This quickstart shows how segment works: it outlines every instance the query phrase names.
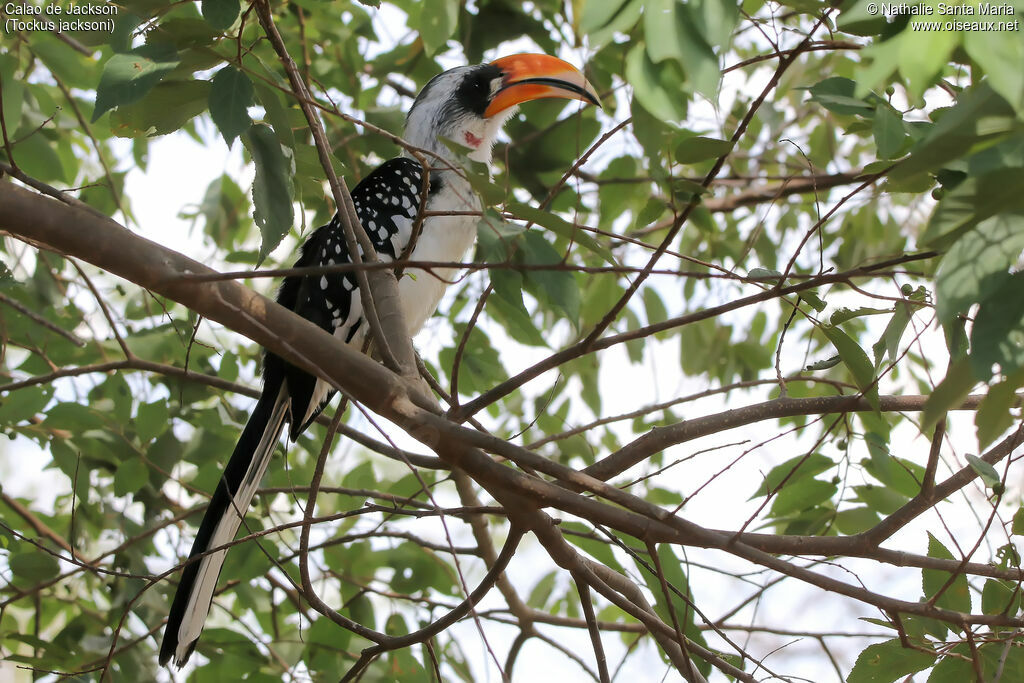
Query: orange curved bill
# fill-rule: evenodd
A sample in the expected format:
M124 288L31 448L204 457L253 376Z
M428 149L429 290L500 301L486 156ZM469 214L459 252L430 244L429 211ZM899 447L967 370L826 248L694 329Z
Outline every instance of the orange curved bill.
M491 64L500 68L504 75L502 86L494 96L483 114L487 118L523 102L544 98L556 98L581 100L600 107L599 97L596 91L579 70L563 60L543 54L516 54L497 59Z

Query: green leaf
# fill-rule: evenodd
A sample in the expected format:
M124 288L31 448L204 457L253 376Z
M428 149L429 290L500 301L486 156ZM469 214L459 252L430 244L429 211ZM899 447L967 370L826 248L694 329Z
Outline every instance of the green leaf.
M135 421L136 432L143 443L147 443L168 428L170 418L166 399L159 399L153 402L139 405Z
M853 376L856 383L863 393L865 398L877 412L880 407L877 385L875 384L874 367L867 355L855 341L839 328L834 326L821 326L823 332L836 349L840 357Z
M843 115L858 115L867 116L873 111L873 107L861 99L854 97L856 83L850 79L839 77L831 77L816 84L808 89L811 101L821 105L830 111Z
M607 25L622 9L627 0L576 0L573 4L573 15L576 22L576 29L579 34L588 34Z
M903 647L898 638L869 646L860 653L854 666L846 680L846 683L890 683L931 666L936 659L936 655Z
M530 593L527 602L532 607L539 609L545 609L553 591L558 572L552 570L539 579ZM570 535L566 535L567 540L574 541L574 536Z
M821 299L814 291L806 290L799 294L800 299L812 307L815 311L820 312L824 311L827 306L826 302Z
M892 316L879 340L872 348L875 365L878 366L887 354L890 362L896 363L900 342L912 316L913 307L907 302L897 302L894 307Z
M144 487L148 481L149 471L148 467L141 457L137 457L120 462L114 474L114 489L115 495L121 496L138 491Z
M916 174L937 169L954 160L962 157L984 145L990 144L1020 128L1021 124L1016 119L1014 111L1005 100L993 91L985 81L962 92L955 105L946 111L925 137L912 148L910 157L895 167L888 175L891 181L901 180Z
M872 528L879 523L880 519L879 515L869 507L863 506L860 506L840 511L836 514L835 521L835 525L838 531L845 535L853 535L862 533Z
M922 414L922 431L929 431L949 411L960 405L977 382L969 360L963 359L955 363L948 371L946 376L927 399Z
M1014 422L1014 417L1010 410L1017 405L1016 390L1024 384L1024 373L1018 372L1006 380L997 383L991 387L979 405L975 418L979 448L984 450L1000 435L1012 426Z
M536 231L529 231L524 234L521 250L524 264L531 265L552 266L552 269L532 269L524 271L524 280L527 290L539 300L560 311L575 327L578 323L581 302L579 286L572 272L562 268L563 262L559 253Z
M204 18L212 28L218 31L224 31L232 26L239 14L240 10L240 0L202 0L201 4L202 14Z
M971 335L971 364L975 377L985 380L991 377L993 365L998 365L1003 374L1015 373L1024 367L1024 295L1024 271L1013 273L990 297L983 301L976 316Z
M628 54L626 60L626 81L633 87L634 95L641 105L655 117L665 121L679 122L685 119L687 112L687 101L683 84L684 79L678 64L673 60L657 66L651 61L643 43L634 46Z
M566 533L564 538L606 566L621 571L622 567L615 555L610 542L596 536L591 526L577 522L562 521L561 528L572 533Z
M52 579L60 573L60 565L56 558L41 550L33 549L28 551L16 553L8 559L10 571L17 577L37 582Z
M675 158L677 162L687 164L718 158L727 154L733 149L733 143L730 141L701 136L694 136L685 139L676 147Z
M218 71L213 79L209 97L209 107L211 116L229 146L235 138L244 132L253 124L247 110L254 102L254 90L252 82L247 75L230 65Z
M649 287L644 289L642 297L647 318L647 324L652 325L664 322L668 317L668 312L661 298L655 289ZM662 338L668 333L660 333L655 337Z
M693 598L684 569L685 564L677 558L670 544L662 544L657 547L657 555L664 580L669 590L664 590L658 576L641 567L648 590L655 596L655 611L666 623L673 624L672 615L673 613L685 636L700 645L705 646L706 642L701 631L696 624L695 611L692 605ZM703 660L694 660L700 672L706 676L710 674L710 663ZM653 569L653 562L649 562Z
M784 484L789 486L803 479L809 478L834 467L835 463L828 457L819 453L812 453L806 456L796 456L774 467L765 475L764 480L750 499L770 494Z
M116 107L138 101L165 76L180 63L173 50L146 45L125 54L115 54L106 63L96 90L96 103L91 121L95 123L104 113Z
M48 139L43 132L39 131L17 142L13 147L13 156L20 169L34 178L45 181L56 183L68 183L68 175L60 158L56 151L54 142Z
M971 613L971 597L966 575L961 573L957 575L935 603L937 607L965 613ZM922 573L922 584L925 597L929 599L936 595L947 583L952 575L947 571L924 569ZM929 540L927 556L935 558L955 559L942 543L929 532L928 536Z
M433 56L440 52L446 45L448 39L454 35L458 19L459 4L457 0L436 0L430 3L422 3L418 29L428 56Z
M944 249L967 232L984 221L1000 214L1015 214L996 223L989 222L981 239L993 234L1004 233L1016 233L1019 229L1019 221L1024 208L1024 193L1015 190L1024 182L1024 168L1011 168L991 172L976 178L970 177L944 196L937 206L921 238L922 244L931 248ZM975 241L968 244L964 249L977 250L984 248ZM987 258L998 259L998 253L986 253Z
M1019 111L1024 111L1024 71L1017 67L1024 62L1024 42L1020 38L1018 23L1018 31L964 31L963 36L963 46L973 61L988 74L988 82L991 87ZM1017 12L1019 16L1021 6L1017 5Z
M120 106L110 116L111 128L115 135L122 137L150 136L167 134L178 130L194 117L207 109L211 83L204 81L186 81L172 80L159 83L138 102Z
M812 478L803 478L795 482L787 482L786 486L779 491L771 508L771 516L780 517L803 512L816 506L830 499L838 490L836 484Z
M710 100L715 97L720 75L718 59L702 34L690 5L672 0L648 0L644 3L644 30L646 51L651 63L662 69L666 67L665 61L671 60L683 70L687 81L698 92Z
M491 343L489 338L478 326L474 326L470 332L462 354L459 366L459 392L468 395L475 393L481 393L507 378L498 353ZM450 373L455 365L456 347L451 346L443 348L439 356L440 362ZM454 327L456 341L460 340L465 334L467 327L466 323L457 323Z
M255 208L254 219L261 232L262 238L258 263L262 262L271 251L278 246L292 225L294 188L293 184L294 162L289 149L282 147L270 125L256 123L243 135L242 140L253 159L256 169L252 192Z
M1016 615L1021 608L1022 593L1018 585L1011 582L992 578L986 580L982 592L982 611L986 614L1007 614L1011 616Z
M836 326L855 318L872 315L886 314L892 311L887 309L881 309L866 307L861 307L857 309L850 309L845 307L836 310L830 317L829 321L831 325Z
M878 151L878 156L883 159L893 159L897 157L902 149L906 134L902 118L898 112L890 106L881 105L876 108L873 123L873 134Z
M3 96L2 111L6 127L10 131L17 131L21 120L25 93L25 84L15 78L15 72L18 62L8 55L2 55L7 59L0 59L0 84L3 88Z
M1013 516L1011 529L1013 534L1018 535L1024 535L1024 506L1021 506Z
M992 465L978 457L968 453L965 457L970 467L982 480L986 486L990 488L1001 483L1001 478L998 473Z
M624 4L618 0L581 0L584 4L584 12L581 21L580 31L585 34L589 34L590 45L595 49L613 40L617 34L630 32L640 19L644 5L644 0L630 0ZM618 4L618 8L607 18L608 7L603 11L588 18L587 10L593 6L612 5Z
M871 509L883 515L889 515L901 508L909 499L909 497L887 487L867 485L853 487L857 500L864 503Z
M613 266L618 265L611 252L583 230L554 214L523 203L511 202L507 206L508 210L522 218L542 226L559 236L576 243L594 253Z

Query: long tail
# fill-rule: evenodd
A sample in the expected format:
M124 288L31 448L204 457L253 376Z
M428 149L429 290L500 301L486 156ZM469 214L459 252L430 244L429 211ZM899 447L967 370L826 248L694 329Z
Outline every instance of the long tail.
M190 553L190 559L233 540L268 465L280 434L286 413L287 399L283 387L276 392L266 387L241 435L202 521ZM160 665L165 665L172 657L179 668L185 664L196 646L210 608L215 587L227 553L227 548L207 555L186 565L171 607L159 657Z

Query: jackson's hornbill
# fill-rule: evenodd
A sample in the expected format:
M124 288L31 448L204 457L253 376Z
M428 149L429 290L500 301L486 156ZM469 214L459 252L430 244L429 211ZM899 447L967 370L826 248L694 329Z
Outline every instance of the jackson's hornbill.
M286 421L292 442L314 420L335 392L324 382L270 353L264 354L262 394L238 442L201 523L189 557L203 556L185 566L170 612L160 652L161 665L173 660L181 668L193 652L206 619L227 549L202 554L232 542L262 478ZM467 146L470 159L489 162L492 146L502 126L522 102L542 98L578 99L598 105L597 93L580 72L562 60L543 55L519 54L476 66L456 67L435 77L418 94L407 116L404 141L448 161L454 158L443 138ZM358 218L381 259L397 259L408 246L421 200L423 166L412 157L405 155L387 161L362 180L351 193ZM276 300L354 346L361 347L367 332L356 277L350 272L286 278ZM474 241L478 218L471 215L429 215L423 222L410 261L459 262ZM415 335L433 313L455 272L453 268L429 272L409 267L399 282L400 301L410 335ZM466 179L428 154L429 177L425 210L432 212L474 212L481 207ZM349 254L337 214L331 222L315 231L304 244L295 267L349 263Z

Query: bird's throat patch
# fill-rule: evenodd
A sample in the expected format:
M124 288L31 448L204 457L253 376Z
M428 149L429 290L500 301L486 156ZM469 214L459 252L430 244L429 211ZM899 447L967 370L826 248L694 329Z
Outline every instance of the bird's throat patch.
M483 139L479 137L468 131L464 131L464 139L467 145L475 149L480 147L483 141Z

